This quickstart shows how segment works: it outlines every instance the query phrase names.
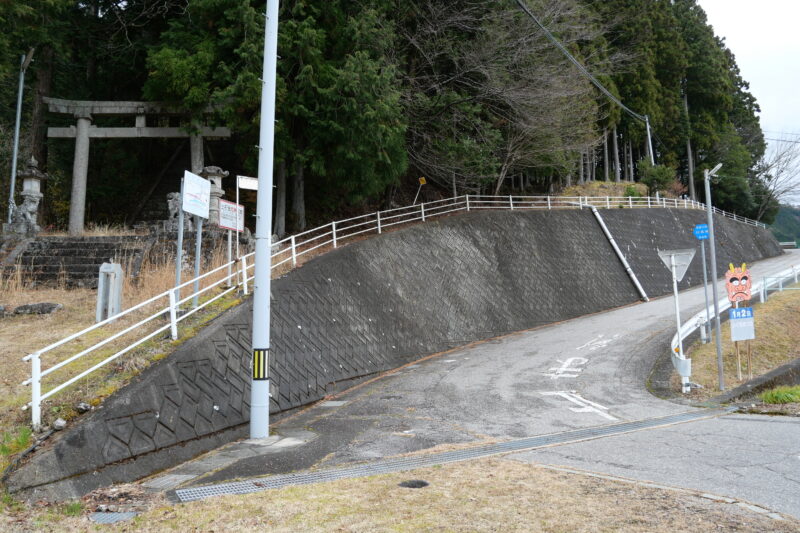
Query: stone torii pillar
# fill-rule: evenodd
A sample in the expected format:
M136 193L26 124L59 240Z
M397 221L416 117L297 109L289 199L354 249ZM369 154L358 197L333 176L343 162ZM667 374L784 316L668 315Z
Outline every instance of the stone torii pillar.
M153 125L148 126L147 116L162 117L171 117L183 123L189 118L184 110L163 102L95 101L73 101L46 97L42 99L51 113L74 116L77 121L76 126L48 128L48 138L75 139L72 192L70 205L69 232L71 236L82 235L84 226L90 138L189 138L191 153L190 169L198 174L204 169L203 146L204 138L229 138L231 134L229 128L219 127L214 128L195 123L191 133L184 127ZM126 126L100 127L92 125L93 119L100 116L135 117L134 127ZM206 113L211 113L213 109L208 109Z
M68 232L70 236L79 236L83 233L84 225L89 155L90 142L89 129L91 125L91 113L84 112L74 114L77 120L73 169L73 177L70 207Z

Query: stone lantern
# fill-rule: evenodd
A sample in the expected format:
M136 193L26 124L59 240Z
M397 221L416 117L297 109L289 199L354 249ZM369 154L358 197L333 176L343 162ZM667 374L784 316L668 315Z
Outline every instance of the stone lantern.
M4 225L4 235L12 234L23 237L34 237L41 229L37 223L38 208L43 195L41 191L41 183L47 178L46 174L39 170L38 163L32 156L25 169L18 172L18 179L22 181L23 188L20 194L23 198L22 204L14 208L12 223Z
M223 170L219 167L215 166L206 166L199 175L211 181L210 195L209 218L209 225L218 227L220 219L220 200L224 195L224 191L222 187L222 180L229 175L229 172Z

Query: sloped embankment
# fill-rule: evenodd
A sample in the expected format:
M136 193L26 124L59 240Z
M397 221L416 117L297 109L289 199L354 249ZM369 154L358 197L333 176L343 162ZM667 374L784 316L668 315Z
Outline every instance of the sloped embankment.
M358 380L451 347L638 301L639 297L590 210L539 212L475 212L430 222L353 244L315 259L273 283L271 383L273 411L285 411L319 399ZM222 315L165 360L152 366L80 423L63 432L9 477L8 488L30 498L62 499L79 496L96 487L143 477L245 434L249 407L251 305L250 301ZM646 271L645 287L660 295L669 284L668 270L657 268L654 248L687 247L696 245L689 228L694 213L654 209L601 211L635 269ZM742 243L750 256L734 259L751 261L780 253L777 244L760 245L756 241L775 241L766 231L720 220L726 239Z

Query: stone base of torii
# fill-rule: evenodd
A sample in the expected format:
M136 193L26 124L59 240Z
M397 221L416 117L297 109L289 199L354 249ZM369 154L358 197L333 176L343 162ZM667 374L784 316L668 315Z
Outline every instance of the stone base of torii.
M74 237L83 234L84 226L90 139L97 138L189 138L191 157L190 170L198 175L204 168L203 143L205 138L230 138L230 129L222 127L193 126L191 133L185 128L175 127L148 126L148 117L161 117L166 116L185 117L186 113L165 103L149 102L79 101L50 98L43 98L51 113L71 115L77 119L76 126L48 128L48 138L75 138L75 149L69 221L69 234ZM99 127L92 124L93 119L98 116L135 116L135 125L131 127Z

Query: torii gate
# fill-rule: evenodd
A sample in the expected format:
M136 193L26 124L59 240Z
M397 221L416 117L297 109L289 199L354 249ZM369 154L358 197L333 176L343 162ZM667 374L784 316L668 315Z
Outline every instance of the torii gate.
M75 147L69 221L69 236L80 236L84 229L85 205L90 139L95 138L190 138L191 168L192 172L199 173L203 168L203 137L229 138L231 134L229 129L224 127L211 128L205 126L197 128L197 133L190 134L180 127L147 127L147 115L172 116L186 116L186 114L167 104L157 102L117 101L80 101L51 98L42 98L51 113L73 115L77 120L77 126L48 128L48 138L75 138ZM97 116L135 116L135 127L98 127L92 125L92 119Z

